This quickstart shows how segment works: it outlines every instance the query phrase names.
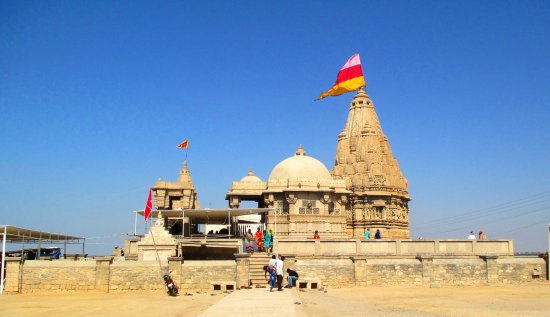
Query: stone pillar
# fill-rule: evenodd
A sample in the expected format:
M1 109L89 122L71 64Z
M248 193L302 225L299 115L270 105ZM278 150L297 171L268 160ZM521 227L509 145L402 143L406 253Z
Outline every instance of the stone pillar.
M236 280L237 288L244 286L248 287L250 282L250 254L235 254L236 264Z
M355 256L351 258L354 264L354 273L355 285L358 286L367 286L367 257L365 256Z
M96 264L95 285L95 291L102 291L107 293L109 292L110 272L110 266L112 262L113 256L107 256L103 257L95 257Z
M422 266L422 284L425 285L430 285L434 282L433 275L433 256L427 255L417 255L417 259L421 262Z
M490 284L497 283L498 281L498 266L497 262L498 256L487 255L489 256L484 256L480 257L486 262L487 279L487 283Z
M545 275L547 280L550 280L550 271L549 267L550 267L549 257L549 253L548 252L546 253L539 254L539 257L543 259L545 261L545 265L546 273Z
M20 280L22 267L21 264L21 257L12 257L14 258L7 257L5 260L5 278L4 293L19 293L21 289L20 290L20 285L22 285Z
M169 257L168 260L168 265L169 273L173 280L178 287L181 283L182 269L183 257Z

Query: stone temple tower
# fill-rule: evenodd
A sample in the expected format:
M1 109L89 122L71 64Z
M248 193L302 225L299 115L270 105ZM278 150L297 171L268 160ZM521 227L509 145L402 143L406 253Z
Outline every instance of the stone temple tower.
M392 152L387 138L383 132L372 101L365 91L361 89L351 102L348 118L344 128L338 137L335 165L331 172L332 176L336 179L344 179L346 183L346 188L352 192L349 206L347 210L347 235L358 238L364 236L365 229L370 228L372 238L376 230L380 230L383 238L409 238L408 203L411 199L408 194L408 187L407 180L403 175Z

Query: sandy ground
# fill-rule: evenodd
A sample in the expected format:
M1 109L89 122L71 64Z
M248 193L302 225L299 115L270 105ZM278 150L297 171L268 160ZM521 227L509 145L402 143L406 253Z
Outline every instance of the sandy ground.
M172 297L159 293L146 294L87 294L47 295L0 295L0 316L97 316L126 317L147 316L164 317L187 316L196 316L227 295L221 294L213 296L209 294L195 294L191 296L184 296Z
M427 288L421 287L383 287L340 289L328 290L327 293L316 291L299 292L300 298L308 315L317 317L330 316L446 316L550 316L550 284L546 283L540 284L496 287L492 286Z
M532 285L428 288L420 287L379 287L340 289L328 289L327 293L315 289L297 293L301 311L311 317L336 316L512 316L550 316L550 283L530 284ZM208 294L195 294L191 296L180 296L175 298L160 294L94 294L64 295L0 295L0 316L119 316L123 317L148 316L162 317L183 316L197 316L226 296L251 296L250 291L242 290L229 295L221 294L213 296ZM260 309L248 306L237 311L225 312L224 316L251 316ZM265 299L257 298L258 305L275 297L270 293L265 291ZM296 303L277 303L278 307L285 305L296 305ZM285 292L298 290L285 290Z

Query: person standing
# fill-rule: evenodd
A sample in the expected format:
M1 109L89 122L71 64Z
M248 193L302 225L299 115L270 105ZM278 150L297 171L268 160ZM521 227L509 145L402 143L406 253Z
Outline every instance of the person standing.
M288 267L286 271L288 274L288 288L292 288L296 283L297 279L298 281L299 276L297 272L289 268Z
M243 240L245 244L246 252L250 254L253 254L254 250L253 245L253 240L254 238L250 228L248 230L243 237Z
M481 229L479 232L479 240L486 240L487 238L487 237Z
M381 238L381 233L379 229L378 228L375 234L375 239L381 239L382 237Z
M315 230L314 234L313 239L320 239L320 234L319 236L318 230Z
M263 237L262 233L260 229L260 227L258 227L256 232L255 235L257 247L257 251L260 252L262 251L263 243Z
M271 238L270 247L269 245L270 249L270 252L273 253L274 245L275 238L274 233L272 229L270 229Z
M265 233L264 237L264 241L263 245L264 249L268 256L270 255L270 251L272 243L272 238L271 229L266 233Z
M283 290L282 286L283 274L283 269L284 265L283 260L284 262L284 256L280 256L279 254L279 258L276 263L277 282L277 285L278 291L282 291Z
M369 240L370 238L370 230L368 227L365 231L365 235L364 238L365 240Z

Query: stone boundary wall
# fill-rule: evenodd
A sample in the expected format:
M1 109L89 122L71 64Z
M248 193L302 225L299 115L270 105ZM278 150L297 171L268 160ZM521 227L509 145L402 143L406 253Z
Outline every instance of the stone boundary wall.
M377 256L383 255L406 256L415 256L419 254L437 256L479 256L483 255L514 256L513 240L465 240L459 239L429 240L392 239L372 240L350 239L315 240L311 239L285 239L276 242L279 252L283 254L291 254L307 256L316 255L314 256L325 255L329 256L338 254Z
M112 292L116 293L127 292L165 292L166 290L162 275L169 272L181 292L209 292L220 286L221 290L236 289L237 265L235 260L217 261L184 261L180 258L168 258L168 264L160 266L157 261L113 261L112 256L85 261L59 260L25 260L21 266L20 258L7 258L6 263L6 280L5 289L6 293L31 293ZM246 270L246 280L249 278Z
M237 254L235 260L185 261L181 258L169 258L166 265L160 267L156 261L113 261L112 257L98 258L87 261L53 260L41 260L25 261L22 265L18 258L6 258L6 293L126 292L166 292L165 286L160 273L169 272L182 293L191 292L211 292L231 290L248 285L250 266L250 255ZM300 282L315 284L321 287L339 288L357 286L382 286L386 285L419 286L448 285L473 286L535 282L546 282L546 263L543 258L537 257L459 256L448 257L418 256L414 257L378 256L304 256L288 255L284 265L296 270L300 275Z

